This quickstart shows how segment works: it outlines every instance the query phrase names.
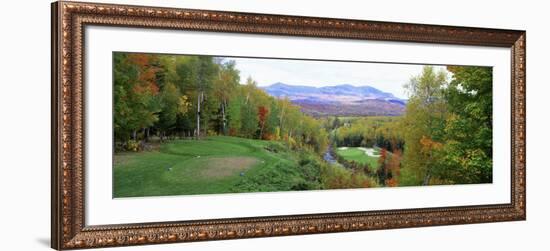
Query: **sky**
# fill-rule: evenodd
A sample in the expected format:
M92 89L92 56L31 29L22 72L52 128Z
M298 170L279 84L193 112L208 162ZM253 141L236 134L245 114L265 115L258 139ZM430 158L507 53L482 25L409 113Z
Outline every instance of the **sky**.
M259 86L267 86L279 82L291 85L300 85L320 87L346 84L350 84L356 86L362 86L367 85L378 89L385 92L389 92L400 98L406 99L407 95L403 87L412 77L420 74L422 69L423 65L352 62L319 61L305 60L266 59L232 57L225 60L236 60L236 68L240 71L241 81L243 85L249 76L256 80ZM446 69L442 66L435 66L439 69Z

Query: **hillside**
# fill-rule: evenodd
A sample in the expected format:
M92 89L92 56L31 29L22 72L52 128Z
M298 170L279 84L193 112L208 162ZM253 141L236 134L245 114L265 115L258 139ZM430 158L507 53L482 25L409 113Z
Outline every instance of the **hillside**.
M114 165L114 197L132 197L229 193L242 192L279 191L300 190L306 187L318 188L318 181L310 181L303 172L308 171L307 167L300 166L297 159L298 155L291 151L282 143L240 138L236 137L214 136L201 140L174 140L162 145L158 151L116 153Z
M398 116L404 113L406 101L396 97L391 93L382 91L370 86L355 86L347 84L331 86L315 87L310 86L292 85L281 83L277 83L262 88L269 94L278 98L287 98L295 104L300 106L303 112L313 116L326 116L330 115L351 116Z

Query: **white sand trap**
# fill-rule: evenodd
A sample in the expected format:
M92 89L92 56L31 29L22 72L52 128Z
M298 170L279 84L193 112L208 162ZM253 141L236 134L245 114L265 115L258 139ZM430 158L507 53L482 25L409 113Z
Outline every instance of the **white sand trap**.
M375 152L375 149L374 148L370 148L358 147L358 149L364 151L366 155L373 157L380 157L381 155L373 153Z
M347 147L340 147L337 149L342 150L346 150L349 148Z

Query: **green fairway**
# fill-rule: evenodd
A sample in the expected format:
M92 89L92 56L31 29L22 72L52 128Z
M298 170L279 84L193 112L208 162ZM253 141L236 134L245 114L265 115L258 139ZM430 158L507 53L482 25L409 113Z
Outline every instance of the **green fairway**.
M293 171L297 163L292 154L287 151L270 151L268 145L273 143L266 141L246 139L233 137L215 136L200 140L176 140L161 145L159 151L116 153L114 157L114 198L125 197L204 194L237 192L258 190L253 184L254 178L266 183L264 190L288 190L292 184L269 184L269 177L274 177L273 173L288 177L292 182L298 175ZM268 176L265 180L257 179L264 176Z
M375 170L378 166L378 161L379 157L377 156L370 156L365 153L365 148L355 147L342 147L337 149L336 153L345 159L350 161L354 161L363 164L367 163L371 169L371 170ZM379 154L378 150L373 150L373 154L375 155L379 155Z

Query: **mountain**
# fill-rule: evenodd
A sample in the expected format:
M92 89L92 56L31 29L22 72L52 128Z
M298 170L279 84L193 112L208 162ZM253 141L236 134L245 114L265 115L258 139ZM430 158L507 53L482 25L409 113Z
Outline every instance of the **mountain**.
M315 116L339 115L340 116L398 116L403 114L405 108L406 100L400 99L396 97L391 93L382 91L370 86L355 86L346 84L331 86L317 87L297 85L290 85L279 82L262 88L270 95L279 98L287 98L295 104L300 106L305 113Z
M365 98L382 98L397 99L393 94L381 91L373 87L369 86L355 86L347 84L332 86L317 87L294 85L290 85L279 82L263 88L270 94L279 97L284 96L307 95L305 96L318 95L328 95L349 96L353 96Z

